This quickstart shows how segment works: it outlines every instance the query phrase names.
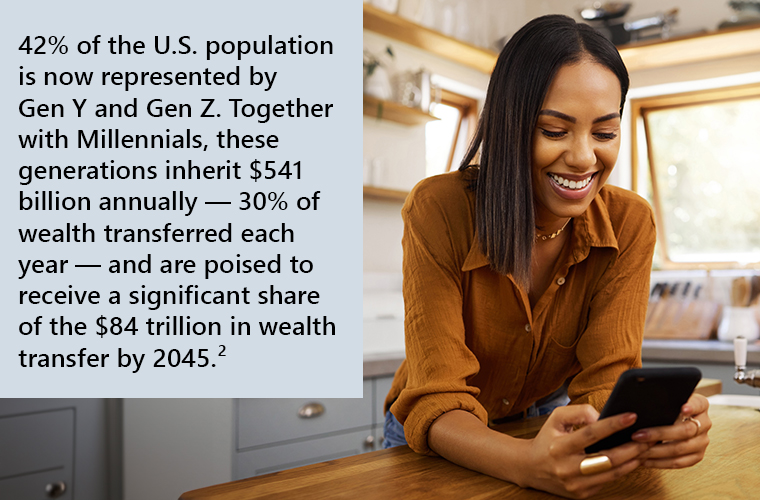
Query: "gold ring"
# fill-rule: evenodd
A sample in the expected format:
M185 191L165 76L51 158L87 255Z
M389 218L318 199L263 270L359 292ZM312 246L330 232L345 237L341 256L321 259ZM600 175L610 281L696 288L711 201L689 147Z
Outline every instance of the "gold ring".
M696 437L699 433L701 429L701 425L700 421L690 416L682 418L682 422L690 422L688 421L695 423L697 426L696 432L694 436L692 437Z
M582 460L580 464L580 471L582 475L590 475L608 471L613 467L610 458L605 455L593 455Z

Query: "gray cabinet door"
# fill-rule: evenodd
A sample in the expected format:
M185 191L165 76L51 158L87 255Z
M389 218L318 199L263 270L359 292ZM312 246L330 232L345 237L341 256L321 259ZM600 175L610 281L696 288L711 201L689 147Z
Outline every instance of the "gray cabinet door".
M50 498L45 491L48 485L61 484L64 489L58 499L72 499L75 413L72 408L61 410L0 417L0 443L4 443L0 452L0 498L9 499L29 500Z
M247 449L284 441L293 441L325 434L345 431L364 426L371 426L373 422L373 401L372 380L365 380L363 385L364 395L362 399L352 398L298 399L294 398L280 399L240 399L238 403L238 450L247 452ZM306 409L307 405L323 409L322 413L312 412L311 416L299 415L300 409Z
M49 500L52 498L59 500L74 500L72 473L70 467L68 469L57 469L49 471L19 476L4 480L0 480L0 497L4 500ZM52 486L65 488L59 496L49 496L45 488Z
M47 497L45 491L47 484L66 483L66 492L57 498L68 500L117 500L121 499L121 413L120 400L60 398L0 398L0 500L30 500Z
M383 424L385 419L383 404L390 390L391 385L393 381L394 376L389 376L387 377L379 377L374 379L375 389L375 394L374 424Z
M374 440L368 438L374 436L371 426L363 430L332 436L252 450L238 454L234 480L259 475L350 456L377 449L370 443Z

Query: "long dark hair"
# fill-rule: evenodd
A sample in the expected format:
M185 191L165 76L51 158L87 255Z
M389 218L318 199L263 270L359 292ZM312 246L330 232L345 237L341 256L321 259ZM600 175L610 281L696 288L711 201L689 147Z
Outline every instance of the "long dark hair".
M562 15L546 15L530 21L511 38L500 54L491 77L486 98L476 134L459 169L477 168L477 175L470 186L476 191L476 227L481 248L489 260L492 269L503 274L511 274L517 282L526 286L530 286L531 257L535 234L535 215L531 172L532 158L532 134L549 85L560 67L580 61L585 56L610 69L619 79L621 87L620 112L622 112L629 84L628 73L615 46L593 28ZM479 166L470 166L479 152Z

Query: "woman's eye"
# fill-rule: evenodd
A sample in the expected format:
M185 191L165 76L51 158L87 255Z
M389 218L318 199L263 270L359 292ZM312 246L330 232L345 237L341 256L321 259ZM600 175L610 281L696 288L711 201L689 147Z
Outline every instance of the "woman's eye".
M550 131L545 129L541 129L541 133L545 136L551 138L560 138L565 136L567 132L561 131L563 132L558 132Z
M597 138L604 140L611 140L617 137L617 134L613 133L603 133L599 132L594 134Z

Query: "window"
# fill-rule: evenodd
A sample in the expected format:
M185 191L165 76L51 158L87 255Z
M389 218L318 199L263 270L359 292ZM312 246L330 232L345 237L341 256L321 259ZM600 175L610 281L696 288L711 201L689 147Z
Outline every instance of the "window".
M477 100L444 90L440 90L440 102L433 105L430 113L440 119L426 123L426 177L447 172L457 167L464 155L477 126Z
M632 137L634 187L636 191L637 165L649 171L648 185L644 191L655 208L658 228L658 255L656 261L663 267L695 267L698 263L711 267L739 267L760 263L760 84L631 100L633 120Z

